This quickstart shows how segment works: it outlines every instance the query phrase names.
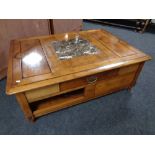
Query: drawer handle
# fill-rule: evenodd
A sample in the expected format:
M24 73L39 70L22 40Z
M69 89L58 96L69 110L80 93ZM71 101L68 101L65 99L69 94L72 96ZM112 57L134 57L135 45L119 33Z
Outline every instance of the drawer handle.
M90 76L92 77L88 77L87 80L87 81L89 84L94 83L97 81L97 77L95 76Z

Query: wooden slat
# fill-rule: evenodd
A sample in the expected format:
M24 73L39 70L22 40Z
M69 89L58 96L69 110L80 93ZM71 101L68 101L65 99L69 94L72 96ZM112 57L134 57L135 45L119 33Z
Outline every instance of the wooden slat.
M52 73L56 72L55 71L56 65L55 65L57 60L56 59L55 54L54 56L54 52L52 52L53 50L52 46L50 46L51 42L51 39L47 38L46 39L42 40L44 39L40 39L40 42L43 49L45 55L50 68Z

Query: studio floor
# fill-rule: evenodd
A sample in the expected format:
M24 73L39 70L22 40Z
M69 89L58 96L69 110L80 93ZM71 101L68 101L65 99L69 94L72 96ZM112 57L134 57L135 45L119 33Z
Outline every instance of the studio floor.
M155 134L155 63L154 59L155 55L155 33L146 32L142 34L129 30L95 24L84 22L84 30L91 29L97 29L99 28L107 30L118 36L137 48L152 56L153 60L146 62L144 67L140 75L136 85L131 91L125 90L102 97L79 105L46 115L46 116L38 118L35 123L31 123L25 120L24 116L16 100L15 96L6 96L5 91L6 79L0 81L0 134L10 135L11 134L21 135L22 134L31 134L35 135L39 134L58 134L65 135L80 134L85 135L94 134L113 135L118 134L116 135L149 134Z

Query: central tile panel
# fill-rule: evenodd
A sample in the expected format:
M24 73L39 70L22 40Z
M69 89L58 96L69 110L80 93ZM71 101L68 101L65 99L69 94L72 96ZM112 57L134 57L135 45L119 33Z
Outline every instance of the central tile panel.
M91 55L96 54L100 51L99 50L96 46L93 45L88 41L82 38L74 38L76 39L72 39L65 41L67 40L59 41L53 41L52 44L59 59L62 60L71 59L75 57L87 55Z

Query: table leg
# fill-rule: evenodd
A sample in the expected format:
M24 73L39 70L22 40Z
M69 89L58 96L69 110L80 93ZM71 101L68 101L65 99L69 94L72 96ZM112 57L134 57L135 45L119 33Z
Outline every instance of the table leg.
M135 86L137 79L143 67L144 63L145 62L141 63L140 62L139 67L132 82L128 88L128 90L131 90L132 87Z
M34 117L32 111L26 98L24 93L20 93L16 94L16 96L17 100L20 105L20 106L23 111L26 118L32 122L34 121Z

